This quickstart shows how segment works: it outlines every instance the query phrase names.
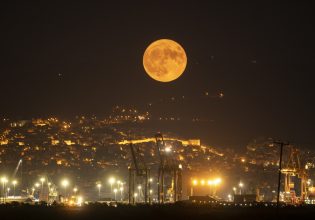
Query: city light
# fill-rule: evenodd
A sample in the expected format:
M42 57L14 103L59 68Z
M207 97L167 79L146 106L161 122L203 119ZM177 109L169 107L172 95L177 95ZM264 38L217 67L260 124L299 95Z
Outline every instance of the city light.
M69 183L70 182L66 179L65 179L61 181L61 184L64 188L68 187Z
M237 188L235 187L233 187L234 195L236 192Z
M193 179L192 181L192 185L197 186L199 182L201 186L205 186L207 182L208 187L209 186L214 185L218 185L222 183L222 179L220 178L216 178L214 179L209 179L206 181L203 179L200 180L200 181L197 179Z
M232 201L232 197L229 193L228 196L228 201Z
M77 199L77 205L80 206L82 205L83 201L83 197L81 196L80 195Z
M5 184L9 181L8 180L5 176L1 178L1 182L4 184Z
M15 180L12 181L13 187L13 197L15 197L15 192L16 186L18 182Z
M213 181L214 185L217 185L221 183L222 182L221 178L217 178Z
M194 186L198 185L198 180L194 179L192 182Z
M67 188L69 185L69 181L67 179L63 179L61 182L62 187L64 187L64 196L67 197Z
M114 192L114 196L115 202L117 200L116 197L118 191L116 187L113 191Z
M205 180L203 179L200 181L201 185L205 185Z
M102 184L101 183L97 183L98 192L98 196L99 200L101 197L101 190Z
M170 151L171 153L171 147L165 147L165 152L169 153Z
M244 186L244 185L241 181L239 184L240 192L241 195L242 193L242 189Z

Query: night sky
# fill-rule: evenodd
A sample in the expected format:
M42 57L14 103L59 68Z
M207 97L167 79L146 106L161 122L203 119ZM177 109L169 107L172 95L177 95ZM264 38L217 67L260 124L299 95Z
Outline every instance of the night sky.
M210 121L203 132L220 136L216 143L243 143L259 136L279 138L310 146L315 143L313 139L315 119L314 111L315 89L313 85L314 61L312 30L314 26L312 19L312 8L301 1L282 2L278 4L261 1L261 3L212 1L116 1L115 4L104 1L63 1L59 3L55 1L43 1L35 3L30 1L12 2L0 5L0 46L0 72L1 76L0 97L0 116L15 118L27 118L53 115L63 117L72 117L79 114L88 114L105 115L116 105L127 105L142 106L146 103L171 97L187 97L188 102L165 107L158 106L155 111L166 112L170 109L182 117L203 117ZM179 42L185 49L188 59L188 63L185 73L177 80L170 83L156 82L146 75L142 63L142 57L145 49L151 42L161 38L168 38ZM214 96L220 92L224 92L224 98L219 100ZM205 92L209 93L210 98L204 97Z

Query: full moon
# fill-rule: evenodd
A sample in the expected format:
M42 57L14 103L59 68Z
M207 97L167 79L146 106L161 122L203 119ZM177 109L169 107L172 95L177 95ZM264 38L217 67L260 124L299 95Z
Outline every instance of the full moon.
M149 45L145 51L143 58L143 65L145 70L149 76L155 80L162 82L169 82L174 80L181 76L185 69L187 64L187 57L185 52L182 46L176 42L172 40L168 39L161 39L156 41L155 41Z

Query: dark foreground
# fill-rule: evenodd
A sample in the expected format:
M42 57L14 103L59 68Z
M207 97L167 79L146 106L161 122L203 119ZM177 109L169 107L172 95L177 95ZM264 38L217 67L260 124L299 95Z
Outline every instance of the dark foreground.
M264 219L294 219L298 220L315 218L315 210L314 206L294 207L283 207L278 210L274 207L217 207L188 205L179 204L159 206L127 206L109 207L102 205L93 204L80 207L50 206L32 205L0 205L0 219L3 220L22 219L37 220L48 220L52 219L56 220L75 219L94 219L92 220L102 219L106 220L111 219L117 220L122 219L134 219L138 220L147 219L155 219L164 220L171 219L175 220L186 219L193 219L197 220L206 219L240 219L244 220L249 219L255 220Z

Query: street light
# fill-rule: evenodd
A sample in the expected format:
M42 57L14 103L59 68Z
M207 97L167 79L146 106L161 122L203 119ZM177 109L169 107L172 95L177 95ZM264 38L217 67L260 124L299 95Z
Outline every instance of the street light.
M137 197L138 195L139 194L135 193L134 194L135 201L137 201Z
M232 201L232 197L229 193L228 196L228 201L232 202L230 201Z
M198 183L198 182L195 178L192 182L192 183L195 187Z
M112 191L114 191L114 195L115 197L114 196L116 202L116 195L118 190L116 188Z
M236 194L236 192L237 188L235 187L233 187L234 194Z
M14 198L15 196L15 190L17 182L18 181L14 180L12 182L14 191L13 196Z
M117 180L117 187L119 188L121 183L123 183L119 180Z
M112 178L109 178L109 182L111 187L111 194L113 192L112 187L116 180L114 177L110 177Z
M141 193L141 189L142 189L141 185L138 185L137 189L138 187L139 199L140 200Z
M11 196L10 195L10 190L12 189L8 188L7 189L7 197Z
M103 184L99 183L97 185L98 191L98 195L100 201L101 193L101 189L102 185Z
M40 185L40 184L36 182L35 184L34 184L37 189Z
M75 187L74 186L73 191L76 196L77 190L78 192L78 188L76 187Z
M66 191L69 184L69 181L67 179L63 179L61 182L61 184L64 188L65 189L64 194L65 192L65 198L67 193L66 192L68 191Z
M239 184L240 190L240 194L242 194L242 189L244 185L241 181Z
M8 180L4 175L1 179L2 185L3 191L2 189L3 193L3 202L5 202L5 190L6 184L8 181Z
M43 183L45 182L45 178L43 176L41 179L40 177L41 185L41 190L43 190Z
M123 192L124 188L122 187L120 187L120 192L121 202L123 199Z
M171 151L171 147L165 147L165 151L166 153L170 153Z

